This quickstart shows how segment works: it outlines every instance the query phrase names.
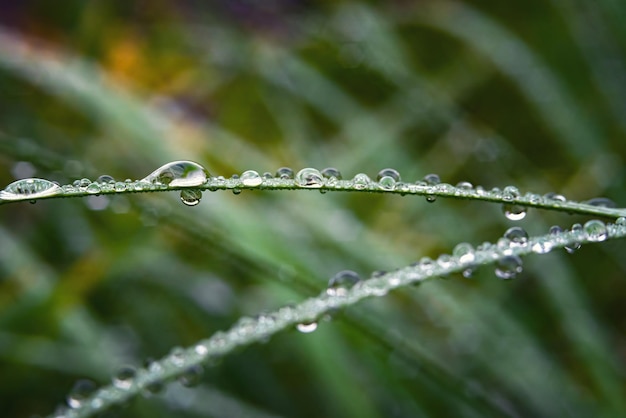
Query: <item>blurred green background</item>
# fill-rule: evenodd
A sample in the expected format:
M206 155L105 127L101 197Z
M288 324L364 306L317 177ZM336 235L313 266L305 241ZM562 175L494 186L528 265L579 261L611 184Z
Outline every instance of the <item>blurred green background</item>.
M362 171L372 177L384 167L397 168L406 182L436 171L448 183L466 181L492 188L514 184L524 192L559 192L577 201L605 195L621 206L626 200L623 165L626 148L626 3L618 0L434 1L349 2L278 1L68 1L0 2L0 185L33 175L65 183L106 174L120 180L141 178L168 161L188 159L201 163L214 175L229 176L249 169L274 173L278 167L338 167L347 179ZM511 225L497 205L440 199L432 205L419 198L296 191L282 192L206 193L199 207L185 207L174 192L42 201L0 207L0 408L5 417L45 416L62 403L77 378L104 384L124 365L137 366L231 326L240 316L258 314L318 294L337 270L352 269L364 276L451 251L456 243L494 241ZM626 244L610 241L568 254L563 251L527 258L523 275L513 281L497 281L490 266L479 269L471 280L456 276L396 292L340 312L309 335L289 330L262 344L243 349L208 367L199 386L189 389L173 383L161 395L138 399L110 414L122 417L343 417L626 416L624 280ZM532 211L519 224L531 234L544 234L552 223L567 227L584 217Z

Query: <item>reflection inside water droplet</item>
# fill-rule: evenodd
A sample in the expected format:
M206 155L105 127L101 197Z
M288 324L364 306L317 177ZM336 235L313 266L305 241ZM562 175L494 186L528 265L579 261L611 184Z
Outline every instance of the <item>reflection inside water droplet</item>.
M528 234L523 228L519 227L512 227L507 230L504 234L504 238L506 238L511 241L511 246L523 246L527 245L528 241Z
M191 161L176 161L163 165L140 181L158 185L163 185L171 187L188 187L199 186L205 183L209 176L208 171L201 165Z
M262 177L256 171L252 170L248 170L244 172L243 172L240 178L241 182L246 186L250 186L252 187L259 186L263 181Z
M515 278L518 274L522 272L522 261L520 257L515 255L506 256L499 260L496 265L495 273L498 278L506 280Z
M357 284L361 279L359 275L355 272L350 270L345 270L338 273L333 277L329 280L328 287L326 293L330 296L345 296L350 288Z
M97 387L93 381L84 379L81 379L76 382L72 388L67 398L67 403L70 408L78 408L84 405L88 399L95 391Z
M524 219L527 213L527 209L523 206L511 204L505 204L501 207L506 218L513 221L516 221Z
M297 184L302 187L311 188L321 188L324 184L324 180L322 174L317 170L313 168L304 168L297 173L295 179Z
M180 198L183 203L188 206L195 206L199 204L201 200L202 196L202 192L199 190L190 189L186 189L181 191Z
M61 187L57 184L46 179L32 178L18 180L8 185L4 190L0 191L0 199L5 200L26 200L57 195L62 193Z
M596 242L601 242L607 239L608 235L606 225L602 221L598 220L591 220L586 222L583 228L586 237L589 241Z

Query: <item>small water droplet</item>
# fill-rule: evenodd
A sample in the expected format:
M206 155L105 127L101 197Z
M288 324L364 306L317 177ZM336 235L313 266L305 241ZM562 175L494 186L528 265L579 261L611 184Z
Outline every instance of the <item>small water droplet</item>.
M606 225L602 221L598 220L591 220L586 222L583 228L586 236L587 240L594 242L601 242L606 240L608 236Z
M201 381L204 370L201 365L194 365L185 370L181 376L177 379L181 384L186 387L190 387L197 386Z
M615 202L610 199L603 197L598 197L589 200L585 202L584 203L597 207L616 208L617 206Z
M428 195L426 196L426 200L428 203L432 203L436 201L437 197L436 195Z
M169 359L174 365L179 367L183 365L185 360L185 352L183 348L179 347L175 347L173 348L172 348L169 355Z
M286 179L293 179L294 177L294 173L292 169L288 167L280 167L276 172L275 178Z
M324 184L324 180L321 174L317 169L309 168L304 168L297 173L295 178L296 182L300 187L313 188L321 188Z
M456 245L453 251L453 256L457 258L462 264L469 263L473 263L475 260L475 253L474 249L471 244L467 243L461 243Z
M459 189L465 190L469 190L473 188L473 187L472 183L466 181L462 181L462 182L457 183L456 187Z
M575 238L583 240L585 237L582 224L577 223L572 226L571 231L571 233ZM572 242L574 243L564 246L564 248L568 253L572 253L581 248L581 243L579 242Z
M0 191L0 199L5 200L21 200L52 196L63 193L61 187L55 183L44 179L34 178L29 178L27 179L18 180L8 185L4 190Z
M258 186L263 183L262 182L263 180L259 173L253 170L248 170L244 172L243 172L240 178L242 183L246 186L250 186L253 187Z
M97 194L101 192L101 188L99 184L95 182L93 183L91 183L86 189L87 192L91 194Z
M626 217L620 216L620 218L619 216L615 222L616 225L621 226L625 226L626 224Z
M268 172L264 172L262 176L264 179L269 180L274 178L275 177L271 174L273 173Z
M345 270L338 273L333 277L329 280L328 287L326 293L330 296L345 296L348 290L360 282L361 278L356 272L349 270Z
M502 194L502 199L508 202L512 202L512 201L520 196L520 193L516 186L507 186L503 189Z
M555 193L556 192L549 192L544 195L544 199L550 200L556 202L566 202L567 200L563 195Z
M454 266L454 262L451 256L447 254L441 254L437 259L437 263L441 268L446 269L450 268Z
M127 186L127 184L123 182L116 182L114 186L115 191L119 192L124 191L126 190Z
M136 368L129 366L125 366L120 369L112 379L113 385L119 388L124 390L128 390L132 385L136 376Z
M78 181L78 187L82 188L86 188L91 184L91 180L87 178L83 178L79 180Z
M534 252L540 254L544 254L550 252L552 249L554 244L553 243L550 239L546 238L537 238L533 243L531 249Z
M519 274L523 271L522 262L521 258L515 255L509 255L511 256L506 256L499 260L496 265L495 273L498 278L506 280L515 278Z
M175 161L161 166L143 179L141 181L161 186L162 185L173 187L188 187L199 186L205 183L210 175L206 169L199 164L191 161Z
M511 242L511 246L526 246L528 242L528 234L523 228L519 227L510 227L504 234L504 238L507 238Z
M392 168L387 168L379 171L377 175L377 180L381 188L388 190L394 189L396 184L401 180L400 175L398 171Z
M436 174L426 174L428 175L424 176L423 181L428 185L432 186L441 183L440 177Z
M303 323L297 324L296 329L297 327L297 330L303 333L309 333L313 332L317 329L318 325L318 323L314 321L314 322Z
M108 175L105 174L98 177L96 181L99 183L108 184L113 184L115 183L115 179L112 176Z
M84 405L90 396L95 392L97 388L94 382L90 380L85 379L81 379L76 382L72 388L67 398L67 403L69 407L74 409L79 408Z
M340 180L342 179L342 175L338 169L331 167L327 167L321 171L322 176L328 179L333 179Z
M524 219L527 213L526 207L519 205L509 204L505 204L501 207L506 218L513 221L516 221Z
M202 192L199 190L190 189L186 189L181 191L180 198L183 203L188 206L195 206L199 204L201 200L202 196Z
M557 225L554 225L550 227L549 232L552 235L557 235L563 232L562 228L561 227Z
M368 188L371 183L371 179L366 174L362 173L357 173L359 174L356 174L352 181L353 183L353 187L358 190L362 190Z

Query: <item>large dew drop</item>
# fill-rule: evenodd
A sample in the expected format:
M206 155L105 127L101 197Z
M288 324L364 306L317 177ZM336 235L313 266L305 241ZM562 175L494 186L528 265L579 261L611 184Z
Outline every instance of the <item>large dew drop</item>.
M301 187L312 188L321 188L324 184L324 180L322 175L317 169L311 168L304 168L297 173L295 179L296 183Z
M34 178L30 178L26 179L18 180L10 184L2 191L0 191L0 199L5 200L27 200L57 195L62 193L61 187L57 184L44 179Z
M382 189L390 190L394 189L396 184L401 180L399 172L392 168L387 168L380 171L377 176L377 180L379 184Z
M147 182L158 186L181 187L190 187L199 186L205 183L210 175L204 167L192 161L176 161L164 165L145 177L141 182Z
M67 398L67 403L69 407L74 409L79 408L85 404L89 400L90 396L94 394L97 388L94 382L85 379L81 379L76 382L72 388Z
M516 221L524 219L527 213L527 209L523 206L512 204L505 204L501 207L506 218L513 221Z

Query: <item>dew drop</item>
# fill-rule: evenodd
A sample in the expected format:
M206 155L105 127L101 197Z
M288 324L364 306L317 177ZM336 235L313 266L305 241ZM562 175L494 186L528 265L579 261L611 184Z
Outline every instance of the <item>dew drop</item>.
M112 379L113 385L119 388L124 390L128 390L132 386L134 379L136 376L136 368L129 366L127 366L120 369Z
M86 188L91 184L91 180L87 178L83 178L79 180L77 180L77 184L74 184L81 188Z
M91 395L94 394L97 388L94 382L90 380L85 379L81 379L76 382L72 388L67 398L67 403L69 407L74 409L79 408L84 405Z
M108 175L105 174L98 177L96 181L99 183L108 184L113 184L115 183L115 179L112 176Z
M126 190L127 186L127 184L123 182L116 182L114 186L115 191L119 192L124 191Z
M475 253L474 249L471 244L467 243L461 243L456 245L453 251L453 256L457 258L460 262L464 264L469 263L473 263L475 260Z
M346 296L349 289L356 285L361 279L359 275L355 272L350 270L345 270L338 273L328 281L328 287L326 291L327 295L332 296Z
M507 186L503 189L502 193L502 197L505 201L510 202L519 197L520 193L517 187L513 186Z
M472 183L466 181L462 181L462 182L457 183L456 187L459 189L465 190L469 190L473 188L473 187Z
M432 203L436 201L437 197L436 195L427 195L426 197L426 201L430 203Z
M506 280L515 278L519 274L522 272L522 262L521 258L515 255L509 255L511 256L506 256L499 260L496 265L495 273L498 278Z
M511 246L515 246L522 247L527 245L528 241L528 234L523 228L519 227L510 227L504 234L504 238L508 239L511 243Z
M140 181L149 183L160 186L163 185L171 187L188 187L199 186L205 183L210 175L205 168L195 162L187 161L175 161L161 166L143 179Z
M594 242L601 242L606 240L608 236L606 225L602 221L598 220L591 220L586 222L583 228L586 236L587 240Z
M615 224L619 226L625 226L626 224L626 217L621 216L616 219Z
M188 206L195 206L199 204L201 200L202 196L202 192L200 190L186 189L181 191L180 196L181 201Z
M276 172L275 178L286 179L293 179L294 177L294 173L292 169L288 167L280 167Z
M401 180L399 172L396 170L391 168L387 168L379 171L377 175L377 180L381 188L388 190L394 189L397 182Z
M561 227L557 225L554 225L550 227L549 232L552 235L557 235L563 232L562 228Z
M533 243L531 247L532 251L538 254L544 254L550 252L552 249L554 244L553 243L550 239L546 238L537 238Z
M317 169L309 168L304 168L297 173L295 178L296 182L300 187L313 188L321 188L324 184L324 180L321 173Z
M358 190L362 190L368 188L371 183L371 179L366 174L362 173L357 173L359 174L356 174L352 181L353 183L353 187Z
M524 219L527 213L526 207L519 205L509 204L505 204L501 207L506 218L513 221L516 221Z
M337 180L341 180L342 179L342 175L338 169L331 167L330 167L323 169L321 172L322 176L328 179L332 179L333 178Z
M4 190L0 191L0 199L5 200L21 200L52 196L57 195L62 193L62 189L58 184L44 179L34 178L29 178L27 179L18 180L8 185Z
M567 200L563 195L555 193L556 192L549 192L544 195L544 198L556 202L566 202Z
M248 170L244 172L243 172L240 178L242 183L246 186L258 186L263 183L262 182L263 180L259 173L253 170Z
M615 202L610 199L603 197L597 197L584 202L585 203L592 206L599 207L612 208L616 208L617 206Z
M318 327L318 323L314 321L314 322L303 323L297 324L296 329L302 333L310 333L314 332L317 328Z
M440 177L436 174L426 174L428 175L424 176L423 180L427 185L431 185L432 186L441 183Z
M577 223L572 226L571 230L571 234L576 238L581 239L581 240L585 238L584 234L583 227L581 224ZM579 242L574 242L570 244L565 246L564 245L565 250L569 253L572 253L581 248L581 243Z
M101 192L101 188L99 184L95 182L90 184L89 185L86 189L87 192L91 194L97 194Z
M178 379L181 384L186 387L190 387L197 386L201 381L204 370L201 365L195 365L186 369L183 373Z

